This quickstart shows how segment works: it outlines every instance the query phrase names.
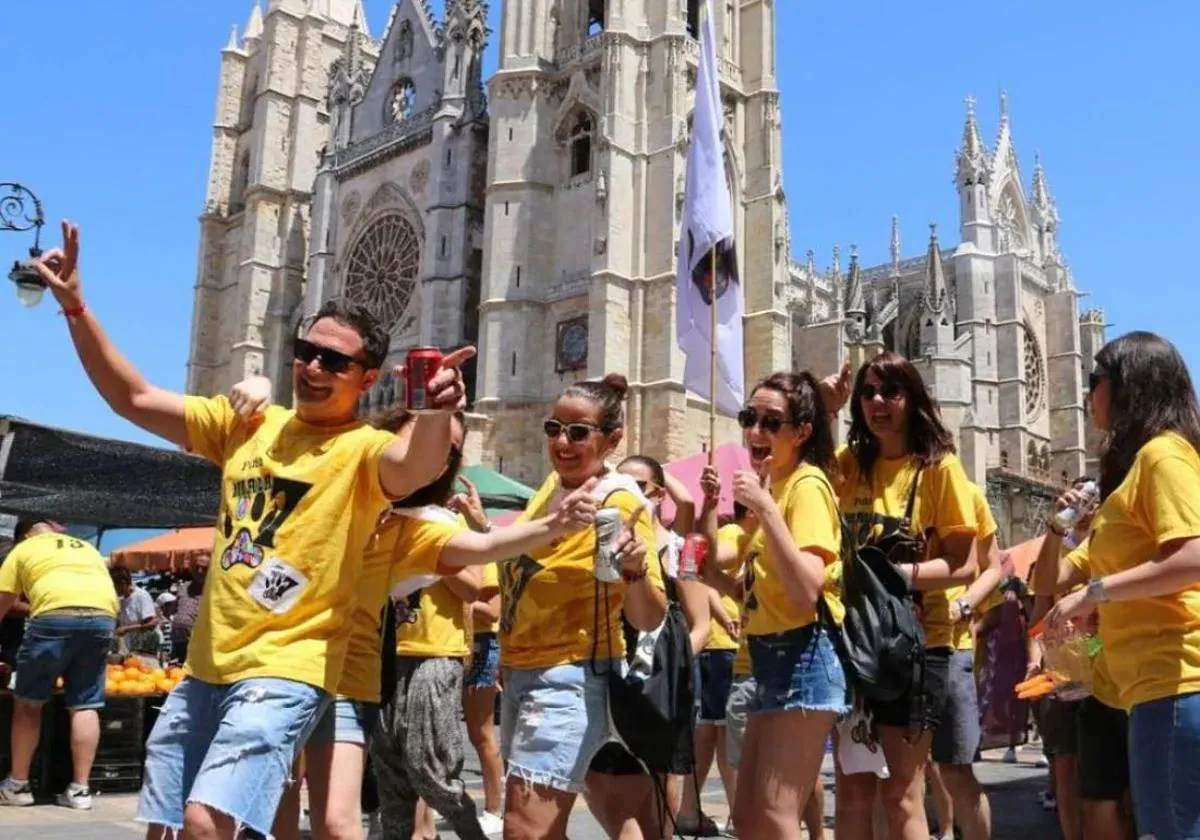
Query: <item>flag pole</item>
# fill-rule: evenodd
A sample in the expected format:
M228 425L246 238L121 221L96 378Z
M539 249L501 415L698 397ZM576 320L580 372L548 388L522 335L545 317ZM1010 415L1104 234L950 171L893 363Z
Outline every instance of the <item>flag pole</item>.
M710 318L710 352L709 391L710 395L708 465L713 466L715 458L717 406L716 401L717 379L717 250L715 246L710 252L710 302L709 310Z

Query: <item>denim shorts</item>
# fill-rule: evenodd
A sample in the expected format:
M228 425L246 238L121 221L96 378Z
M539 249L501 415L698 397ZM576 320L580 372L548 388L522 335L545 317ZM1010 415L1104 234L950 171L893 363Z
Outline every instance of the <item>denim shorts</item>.
M727 704L725 732L728 763L735 769L740 762L740 756L747 724L747 717L757 692L757 687L753 676L733 676Z
M801 711L824 711L843 714L849 711L847 681L830 635L816 623L777 634L750 636L749 641L753 673L757 688L750 712Z
M497 635L493 632L483 632L473 635L473 650L470 669L464 679L464 685L467 689L492 688L497 685L497 676L499 665L499 645Z
M1138 835L1163 840L1200 840L1200 692L1163 698L1135 705L1129 713L1130 780Z
M138 822L181 829L186 805L195 802L232 817L237 825L269 837L279 802L290 780L296 756L332 699L321 689L295 681L273 678L246 679L229 685L214 685L188 676L168 696L146 744L145 773L135 818Z
M600 661L596 664L597 675L589 662L573 663L541 669L504 669L501 711L501 752L510 774L528 783L566 792L583 792L590 763L603 745L616 736L610 723L608 704L608 679L605 669L619 666L619 662Z
M339 696L327 707L308 738L307 743L316 744L344 743L365 745L368 737L372 734L378 721L379 704L351 699Z
M700 671L699 682L700 711L698 722L704 724L724 725L726 718L726 710L733 679L733 667L735 651L727 650L705 650L697 657Z
M102 615L80 615L48 613L30 619L27 623L23 640L16 657L16 674L15 697L22 702L40 705L49 700L55 689L56 680L61 676L64 683L64 700L67 708L76 710L101 708L105 705L106 660L113 638L115 619Z

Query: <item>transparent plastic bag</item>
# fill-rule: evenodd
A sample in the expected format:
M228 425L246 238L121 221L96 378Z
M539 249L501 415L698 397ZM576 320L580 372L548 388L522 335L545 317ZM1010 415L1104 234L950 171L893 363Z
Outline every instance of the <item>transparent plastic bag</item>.
M1100 639L1090 631L1074 622L1067 622L1058 628L1041 627L1037 639L1042 651L1044 672L1050 674L1054 682L1054 694L1059 700L1069 701L1081 699L1091 695L1094 661L1101 648Z

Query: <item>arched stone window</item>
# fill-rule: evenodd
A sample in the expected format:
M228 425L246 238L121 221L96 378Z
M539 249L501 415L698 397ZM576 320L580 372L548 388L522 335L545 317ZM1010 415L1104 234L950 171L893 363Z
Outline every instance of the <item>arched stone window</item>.
M388 101L389 115L393 121L401 121L409 118L414 114L416 95L415 88L410 80L406 78L397 81L392 87Z
M251 154L248 149L242 155L238 163L230 195L230 213L237 213L245 208L245 193L249 185L251 164Z
M570 163L570 177L574 177L584 175L590 172L592 167L592 153L593 121L591 115L586 111L580 111L573 121L568 138L568 148Z
M1041 411L1045 404L1045 371L1041 352L1036 337L1027 323L1022 326L1023 338L1023 366L1025 382L1025 396L1024 405L1027 419L1034 417Z
M257 95L258 81L258 77L254 75L244 89L239 116L239 121L240 127L244 130L250 127L253 123L254 113Z
M417 233L409 219L399 212L390 212L375 220L356 240L349 251L344 287L346 297L363 304L390 330L400 321L414 294L420 270L421 244Z

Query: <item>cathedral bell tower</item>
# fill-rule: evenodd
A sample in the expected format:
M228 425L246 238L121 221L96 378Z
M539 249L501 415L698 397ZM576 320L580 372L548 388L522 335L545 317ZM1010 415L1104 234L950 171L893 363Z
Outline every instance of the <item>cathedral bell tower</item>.
M499 70L490 82L491 123L480 315L480 364L476 406L491 418L483 447L493 466L528 483L540 481L548 469L540 425L567 383L613 371L626 374L631 384L623 449L669 460L698 452L707 441L706 405L682 386L683 362L675 337L675 249L682 207L689 124L697 68L700 1L682 0L505 0L502 7ZM784 293L787 282L786 223L775 68L775 9L771 3L713 0L718 70L725 113L726 169L732 196L746 318L746 382L790 365L790 339ZM738 433L732 418L720 420L719 438L734 441Z

